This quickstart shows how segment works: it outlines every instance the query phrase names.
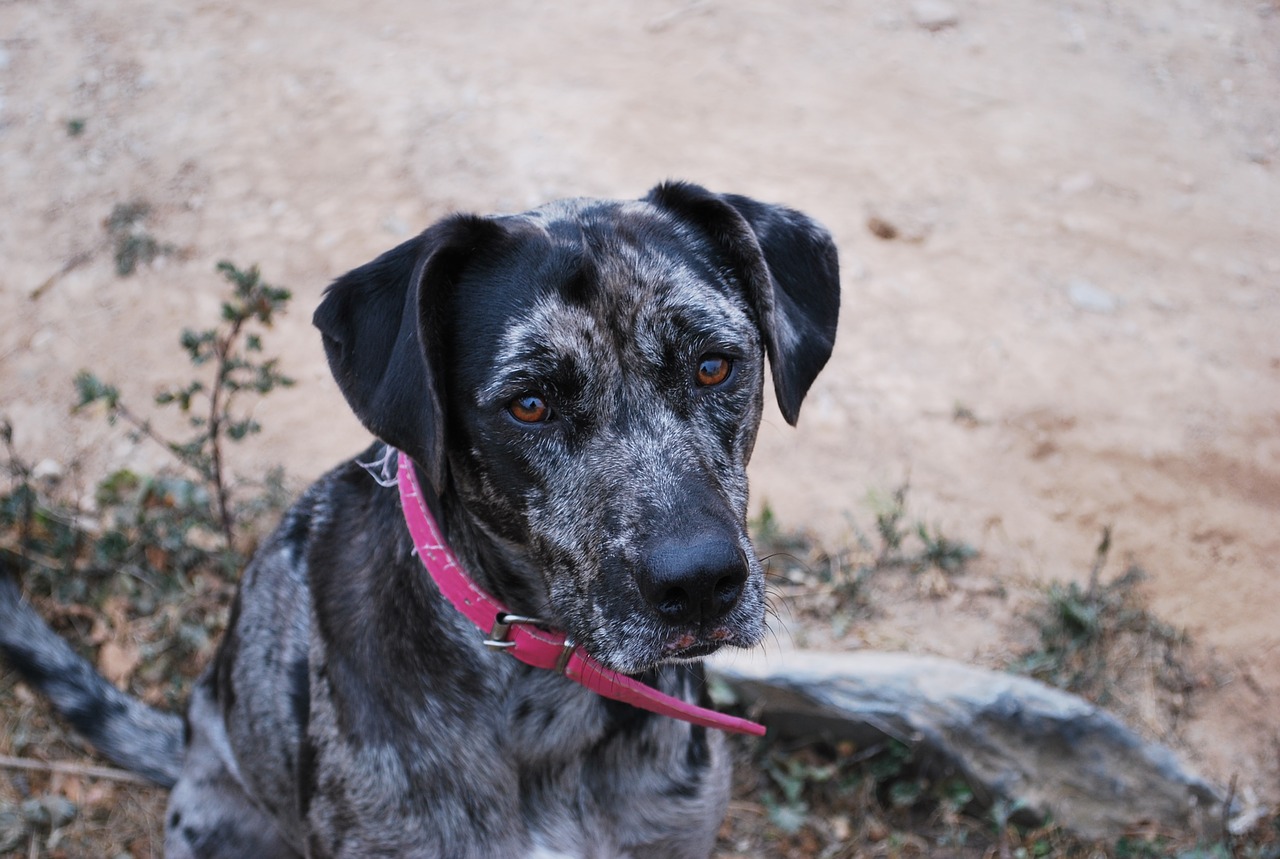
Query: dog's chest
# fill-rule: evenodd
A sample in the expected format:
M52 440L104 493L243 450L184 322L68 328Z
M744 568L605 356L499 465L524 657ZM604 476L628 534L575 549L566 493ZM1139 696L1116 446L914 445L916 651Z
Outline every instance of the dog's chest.
M410 856L649 856L707 856L727 802L729 768L718 733L609 702L553 674L515 666L505 657L469 696L421 700L410 718L380 742L353 746L340 728L346 719L333 705L343 697L317 687L309 733L317 754L317 776L307 815L311 856L354 856L381 853Z

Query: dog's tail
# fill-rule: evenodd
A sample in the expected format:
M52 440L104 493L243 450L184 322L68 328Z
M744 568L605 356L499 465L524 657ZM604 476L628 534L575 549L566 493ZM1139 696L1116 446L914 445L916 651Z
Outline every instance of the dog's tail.
M48 698L54 709L107 759L164 787L171 787L178 779L183 757L183 723L180 717L154 709L116 689L54 632L22 597L17 580L0 557L0 653L25 681Z

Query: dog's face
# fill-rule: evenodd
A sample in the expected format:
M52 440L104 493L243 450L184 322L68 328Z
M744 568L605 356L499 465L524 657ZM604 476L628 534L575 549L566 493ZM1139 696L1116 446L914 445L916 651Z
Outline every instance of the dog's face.
M445 373L445 400L451 404L449 470L463 499L489 531L530 561L546 603L539 613L567 630L589 653L613 668L631 673L667 659L704 655L722 644L751 646L763 629L762 575L745 530L747 464L759 419L765 357L760 331L740 288L719 270L708 243L696 240L680 222L641 203L560 203L503 223L517 239L468 273L455 293L444 350L457 359ZM470 313L476 303L503 309L500 313Z
M825 232L796 212L670 184L638 202L567 201L518 216L452 219L338 282L317 315L337 377L357 412L382 439L414 456L440 492L454 493L488 545L490 584L569 633L591 655L614 670L635 674L663 661L701 657L725 645L752 646L763 634L763 572L748 540L746 470L761 413L766 354L785 415L793 423L804 393L831 351L838 301L834 251Z

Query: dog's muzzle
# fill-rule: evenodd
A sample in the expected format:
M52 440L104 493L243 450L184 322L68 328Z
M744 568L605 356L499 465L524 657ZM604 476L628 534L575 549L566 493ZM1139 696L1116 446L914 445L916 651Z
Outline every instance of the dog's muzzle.
M411 460L401 451L397 459L397 480L405 523L421 561L444 598L488 635L483 646L500 650L533 667L554 671L604 697L620 701L645 710L706 727L760 736L766 732L764 726L741 718L719 713L671 696L606 667L585 653L564 633L543 628L538 619L511 615L505 606L466 575L426 505Z

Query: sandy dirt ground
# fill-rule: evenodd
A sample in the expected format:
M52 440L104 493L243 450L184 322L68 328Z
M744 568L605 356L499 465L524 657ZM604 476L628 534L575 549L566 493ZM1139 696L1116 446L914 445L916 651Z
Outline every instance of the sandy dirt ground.
M1083 579L1104 525L1114 528L1113 558L1143 565L1154 611L1189 632L1217 666L1172 741L1211 779L1280 800L1280 309L1280 3L1237 0L1114 3L1103 0L906 0L538 3L386 0L162 3L145 0L6 0L0 11L0 403L24 456L83 466L86 483L108 466L163 464L164 453L125 440L95 416L70 415L73 373L90 367L144 405L159 386L188 378L176 333L215 318L222 287L214 262L254 263L296 297L269 344L300 383L258 409L267 431L234 455L244 474L281 462L304 481L362 446L366 438L331 382L309 316L327 282L456 209L511 212L564 196L637 196L667 176L789 204L824 220L841 246L844 300L837 350L793 430L771 409L753 465L755 501L833 545L849 538L849 518L866 520L866 494L910 481L912 512L982 550L973 575L1026 583ZM961 595L927 602L873 642L998 664L1000 619ZM102 223L118 202L149 202L148 232L180 249L127 278L117 277Z

